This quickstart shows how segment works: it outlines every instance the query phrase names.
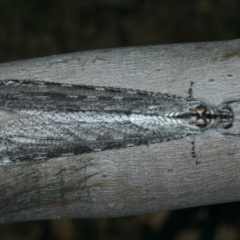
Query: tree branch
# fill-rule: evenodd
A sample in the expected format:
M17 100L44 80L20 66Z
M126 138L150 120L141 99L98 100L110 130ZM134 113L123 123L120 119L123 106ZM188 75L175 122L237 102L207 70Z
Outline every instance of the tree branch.
M219 134L217 130L204 133L195 137L196 160L191 157L191 140L187 138L172 141L134 147L38 161L18 165L0 166L0 222L8 222L43 219L66 218L115 217L155 212L163 210L174 209L240 200L240 154L239 147L240 141L238 137L227 137ZM27 79L65 83L83 84L137 89L188 97L188 90L191 82L195 82L193 89L193 97L209 105L214 106L220 105L223 101L240 100L240 40L232 41L183 44L141 47L100 50L68 54L16 62L0 64L0 80L9 79ZM234 125L229 131L233 134L240 134L239 118L240 110L240 105L237 101L230 104L235 116Z

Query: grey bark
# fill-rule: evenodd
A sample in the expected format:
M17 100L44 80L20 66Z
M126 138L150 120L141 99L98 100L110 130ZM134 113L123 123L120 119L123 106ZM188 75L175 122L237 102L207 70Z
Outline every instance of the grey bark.
M175 209L240 200L240 153L239 149L240 139L236 137L225 137L215 131L207 131L206 133L195 137L196 158L199 164L191 157L191 139L186 138L162 143L106 151L9 166L0 166L0 222L7 222L44 219L67 218L116 217L155 212L163 210ZM193 89L193 97L215 107L225 101L240 99L240 40L233 41L197 43L113 49L102 50L74 53L16 62L0 64L0 79L28 79L66 83L82 84L130 88L178 95L187 98L190 82L195 82ZM231 104L235 115L234 126L229 130L236 134L240 133L240 103Z

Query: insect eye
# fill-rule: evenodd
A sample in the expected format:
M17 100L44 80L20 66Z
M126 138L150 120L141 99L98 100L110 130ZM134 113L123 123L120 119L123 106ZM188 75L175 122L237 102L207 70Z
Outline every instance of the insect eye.
M232 127L233 125L234 124L230 123L228 124L223 127L224 129L228 129Z
M232 111L232 110L229 106L225 106L221 109L226 109L230 111Z

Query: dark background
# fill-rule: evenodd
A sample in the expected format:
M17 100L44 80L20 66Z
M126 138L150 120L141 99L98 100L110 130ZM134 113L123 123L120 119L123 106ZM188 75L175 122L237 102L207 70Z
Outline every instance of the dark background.
M151 0L44 0L0 0L0 62L4 62L63 53L104 48L143 45L192 42L235 39L240 37L240 0L168 0L163 1ZM61 240L78 239L117 239L154 239L199 240L214 239L240 240L240 203L229 203L218 205L165 212L148 215L117 219L52 220L22 223L0 224L0 240L31 239L57 239Z

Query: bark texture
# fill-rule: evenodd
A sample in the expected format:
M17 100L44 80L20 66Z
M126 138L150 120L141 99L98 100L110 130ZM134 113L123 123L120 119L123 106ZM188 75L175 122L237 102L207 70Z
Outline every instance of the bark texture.
M218 131L212 130L195 137L196 160L191 157L191 139L186 138L145 146L140 146L52 159L47 161L43 160L25 164L6 166L0 166L0 222L8 222L43 219L104 217L123 216L154 212L171 209L184 208L209 204L236 201L240 201L240 153L239 148L240 138L222 136ZM23 61L0 64L0 80L9 79L27 79L56 82L130 88L178 95L184 97L188 97L188 91L191 82L195 82L193 89L194 98L212 106L219 106L223 101L240 100L240 40L232 41L167 45L100 50L67 54ZM228 132L240 135L240 102L230 103L235 116L234 125Z

